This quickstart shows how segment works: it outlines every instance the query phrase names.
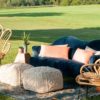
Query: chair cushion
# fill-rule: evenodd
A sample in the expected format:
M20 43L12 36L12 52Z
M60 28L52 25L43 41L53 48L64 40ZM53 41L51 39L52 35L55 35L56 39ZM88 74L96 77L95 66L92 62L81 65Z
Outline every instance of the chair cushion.
M40 93L44 93L52 91L58 90L63 88L63 79L62 74L59 70L54 68L46 67L40 66L42 67L35 67L24 71L22 75L23 87L27 90L29 90Z
M66 59L68 59L69 47L68 47L65 45L55 46L45 45L41 45L41 48L39 56L42 57L47 57L60 58L68 60Z

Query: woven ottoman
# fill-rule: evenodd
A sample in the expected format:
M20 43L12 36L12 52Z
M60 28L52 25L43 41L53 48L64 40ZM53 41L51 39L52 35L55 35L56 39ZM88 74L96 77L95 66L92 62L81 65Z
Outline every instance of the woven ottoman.
M12 64L8 64L2 65L0 67L0 82L11 85L12 86L21 86L22 82L21 84L21 74L24 70L34 67L32 65L20 63L10 63Z
M22 75L22 80L24 89L29 90L40 93L44 93L52 91L58 90L63 88L63 81L62 72L61 74L60 70L54 68L46 67L40 66L42 67L35 67L25 70Z

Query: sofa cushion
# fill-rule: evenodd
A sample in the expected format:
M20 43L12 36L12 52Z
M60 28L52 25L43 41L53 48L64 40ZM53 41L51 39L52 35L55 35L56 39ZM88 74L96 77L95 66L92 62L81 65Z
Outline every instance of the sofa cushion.
M86 46L85 50L87 50L91 52L91 51L93 52L97 51L93 49L87 46Z
M91 52L91 51L94 52L94 55L100 55L100 51L97 51L87 46L86 46L85 50L87 50Z
M76 77L80 72L80 67L84 64L76 61L68 60L67 60L55 58L40 57L31 57L30 62L30 64L37 67L40 66L46 66L53 67L59 69L62 73L64 78L65 77L69 77L67 76L71 77L70 76L72 77Z
M40 52L41 46L33 46L32 49L32 57L37 56L38 56L38 55Z
M69 47L68 47L65 45L55 46L45 45L41 45L41 48L39 56L44 57L50 57L57 58L68 59Z
M81 40L73 36L69 36L67 37L63 37L59 39L58 39L51 44L52 45L61 45L68 44L70 48L69 55L69 57L71 60L74 53L77 48L82 48L83 50L86 46L88 42L86 41ZM38 55L40 52L41 46L33 46L32 49L32 58L34 56L38 56Z
M86 46L88 42L83 40L81 40L73 36L69 36L67 37L63 37L53 42L52 45L66 44L69 44L67 45L71 48L69 54L69 58L73 58L72 57L76 49L79 48L85 49Z
M89 47L97 51L100 51L100 46L97 46L100 44L100 40L92 40L94 41L90 41L87 45Z
M92 51L85 50L78 48L74 54L74 55L72 59L73 60L81 62L85 64L88 64L91 56L95 53Z

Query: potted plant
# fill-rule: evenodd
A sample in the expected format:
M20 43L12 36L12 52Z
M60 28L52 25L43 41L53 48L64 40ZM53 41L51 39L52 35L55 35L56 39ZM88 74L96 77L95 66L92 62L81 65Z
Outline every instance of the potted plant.
M28 46L30 43L29 42L30 34L29 33L25 33L24 31L23 37L23 41L24 53L27 53L28 47Z

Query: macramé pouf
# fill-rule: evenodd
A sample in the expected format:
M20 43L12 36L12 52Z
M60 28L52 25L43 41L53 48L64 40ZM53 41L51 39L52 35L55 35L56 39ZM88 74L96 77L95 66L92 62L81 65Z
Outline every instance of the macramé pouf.
M58 90L63 88L63 81L62 72L61 74L60 70L54 68L46 67L40 66L42 67L36 67L28 69L23 72L22 77L23 87L27 90L29 90L40 93L46 93L46 92Z
M12 86L20 86L21 84L21 74L24 70L34 67L32 65L20 63L12 63L10 64L1 65L0 68L0 82L11 85Z

